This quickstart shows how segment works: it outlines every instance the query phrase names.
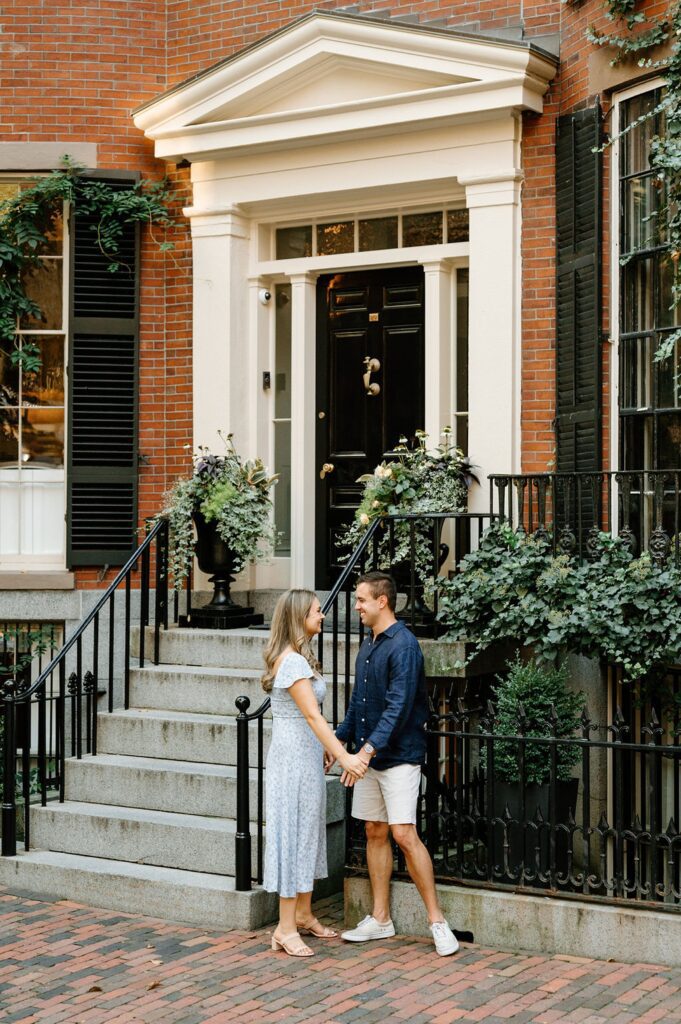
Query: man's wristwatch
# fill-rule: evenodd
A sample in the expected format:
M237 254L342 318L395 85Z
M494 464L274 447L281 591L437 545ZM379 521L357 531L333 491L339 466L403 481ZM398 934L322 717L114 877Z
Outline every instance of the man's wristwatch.
M372 744L366 742L361 749L361 750L369 755L370 758L374 756L376 751Z

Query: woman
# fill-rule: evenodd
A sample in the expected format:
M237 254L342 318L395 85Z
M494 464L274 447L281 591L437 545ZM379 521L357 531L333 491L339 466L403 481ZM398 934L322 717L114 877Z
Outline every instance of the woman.
M326 792L325 771L337 760L353 781L365 775L366 767L361 759L348 753L334 734L320 710L326 687L311 647L311 639L321 632L323 616L317 596L309 590L291 590L281 595L273 614L270 639L265 651L266 670L262 678L263 689L271 695L272 736L266 767L266 833L264 889L279 893L279 922L272 936L272 950L282 949L291 956L310 956L314 953L301 939L299 931L322 938L333 937L338 933L322 926L312 913L311 902L314 879L327 877L326 846Z

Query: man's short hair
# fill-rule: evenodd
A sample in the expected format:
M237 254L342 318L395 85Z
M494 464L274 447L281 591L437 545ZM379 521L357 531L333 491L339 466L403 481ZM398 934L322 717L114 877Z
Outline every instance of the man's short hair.
M385 572L377 570L373 570L360 575L357 581L357 585L364 583L369 586L372 598L375 599L382 595L386 595L388 608L394 612L396 607L397 589L395 581L391 575Z

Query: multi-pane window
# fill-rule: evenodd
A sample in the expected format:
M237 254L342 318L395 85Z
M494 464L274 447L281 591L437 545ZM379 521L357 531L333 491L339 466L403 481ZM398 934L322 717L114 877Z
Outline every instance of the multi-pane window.
M620 144L620 334L620 458L623 470L668 469L681 467L681 409L678 378L681 371L681 354L678 342L672 358L656 363L654 356L661 343L681 322L681 310L672 308L671 287L676 268L668 247L663 220L659 215L664 203L664 184L650 168L650 145L652 137L663 130L663 111L647 118L622 137ZM621 103L621 129L656 109L662 93L658 88Z
M430 211L344 219L336 221L277 228L275 232L275 247L277 260L387 249L465 242L469 240L469 225L468 208L457 208L446 210L439 209Z
M63 217L56 225L38 265L27 272L25 283L26 293L42 309L42 317L28 317L16 324L16 343L19 348L30 343L38 348L41 365L30 372L12 363L7 346L0 351L0 568L11 568L15 565L62 566L64 558L65 475L64 470L65 417L65 339L67 327ZM25 182L3 179L0 183L0 201L10 198L26 186Z

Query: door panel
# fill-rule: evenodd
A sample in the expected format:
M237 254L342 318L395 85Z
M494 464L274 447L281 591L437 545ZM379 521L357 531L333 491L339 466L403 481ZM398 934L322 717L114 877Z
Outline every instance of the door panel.
M402 435L412 439L416 429L423 429L423 414L417 424L414 418L414 382L423 382L423 362L424 350L422 325L415 325L401 328L388 328L384 333L384 345L383 349L384 383L383 420L384 451L390 451Z
M335 539L351 521L364 489L356 478L371 471L397 444L401 435L411 439L424 424L424 281L422 267L410 267L322 277L318 281L317 324L317 430L316 443L318 471L326 464L334 466L317 483L316 586L328 588L340 572ZM379 386L378 394L367 394L364 378L366 357L378 360L380 368L371 372L370 383Z

